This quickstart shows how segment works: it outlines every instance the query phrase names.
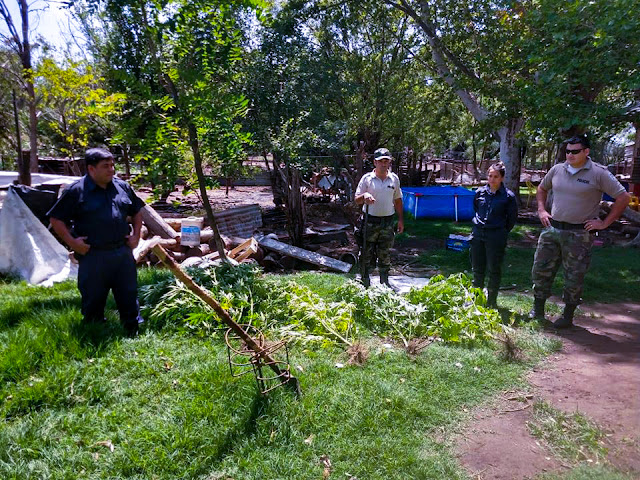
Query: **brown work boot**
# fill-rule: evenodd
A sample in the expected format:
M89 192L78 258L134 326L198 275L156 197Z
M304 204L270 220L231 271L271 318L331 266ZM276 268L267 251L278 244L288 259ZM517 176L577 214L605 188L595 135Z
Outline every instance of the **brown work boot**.
M563 316L561 317L553 323L553 327L557 329L564 329L569 328L573 326L573 319L575 311L578 305L576 304L566 304L563 312Z

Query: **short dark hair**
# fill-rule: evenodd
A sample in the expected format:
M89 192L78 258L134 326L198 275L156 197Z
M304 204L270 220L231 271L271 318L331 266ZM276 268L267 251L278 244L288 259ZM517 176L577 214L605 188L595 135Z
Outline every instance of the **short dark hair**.
M85 162L86 166L96 166L100 161L112 159L114 158L112 154L107 149L101 148L90 148L85 153Z
M487 171L487 172L490 170L494 170L498 172L501 176L502 177L504 177L506 172L505 166L503 162L500 161L496 163L491 165L490 165Z
M580 144L584 148L590 148L590 143L588 138L586 134L584 135L577 135L565 140L564 144L566 145L571 144Z

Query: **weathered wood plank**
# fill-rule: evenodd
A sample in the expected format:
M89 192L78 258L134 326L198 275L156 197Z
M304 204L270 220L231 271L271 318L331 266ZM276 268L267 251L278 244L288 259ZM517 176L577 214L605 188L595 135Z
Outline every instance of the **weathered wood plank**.
M326 267L345 274L351 270L352 265L323 255L290 245L268 237L256 237L260 246L277 252L281 254L301 260L320 266Z

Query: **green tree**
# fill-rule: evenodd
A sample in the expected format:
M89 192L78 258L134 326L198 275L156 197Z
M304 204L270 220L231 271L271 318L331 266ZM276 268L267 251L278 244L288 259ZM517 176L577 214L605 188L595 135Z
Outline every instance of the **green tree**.
M45 130L54 148L62 154L72 157L81 154L88 145L91 133L98 130L102 138L110 135L110 120L120 113L120 109L125 100L125 95L121 93L108 94L106 90L99 85L100 79L96 77L92 67L85 62L66 61L64 66L58 65L56 61L45 57L36 70L37 84L36 92L42 99L41 127Z
M31 172L37 172L38 168L37 115L37 101L35 93L32 64L32 47L30 42L29 21L30 6L26 0L17 0L20 13L20 34L7 6L6 0L0 0L0 15L6 24L8 35L0 33L0 38L6 42L19 58L21 63L21 80L19 84L27 102L29 113L29 130L30 158L29 165L22 161L22 154L18 156L19 181L26 185L31 185Z
M337 4L328 1L288 2L260 30L258 48L252 50L246 63L247 95L252 101L247 125L253 131L261 152L295 151L298 155L339 155L364 141L364 149L370 152L382 145L397 151L409 146L422 151L429 149L443 150L450 147L450 133L460 131L463 108L461 102L442 87L443 83L431 72L426 72L422 63L412 60L420 46L420 40L403 13L389 9L379 2L361 0ZM295 140L286 147L287 138Z
M635 120L628 107L633 103L635 92L640 91L640 18L637 14L640 8L640 0L605 0L559 2L555 0L540 0L535 2L528 2L523 10L523 20L526 30L520 39L519 48L527 52L530 68L536 72L535 81L526 85L523 98L527 103L531 126L545 137L556 139L588 131L599 137L609 137L623 125Z
M160 155L152 160L149 167L159 169L173 182L185 144L189 147L208 219L213 228L218 249L224 259L223 244L218 234L212 210L206 194L207 181L204 174L203 165L206 161L214 163L237 162L249 137L241 131L238 120L246 114L247 104L236 83L238 72L237 65L242 56L240 15L259 6L253 1L215 1L205 0L150 4L142 2L125 0L108 0L101 3L88 5L101 13L105 34L104 41L97 47L106 77L117 90L126 94L131 106L128 110L131 121L126 131L142 133L143 145L156 145ZM143 111L148 115L142 122L139 118ZM148 156L154 149L141 153Z
M414 27L420 31L424 39L421 57L448 84L475 119L493 131L500 143L500 158L506 165L505 185L518 192L521 159L516 136L525 124L521 93L522 85L533 77L520 50L513 48L522 31L520 4L509 1L493 1L477 0L462 3L450 0L437 0L422 2L406 0L385 0L386 4L403 12L412 19Z

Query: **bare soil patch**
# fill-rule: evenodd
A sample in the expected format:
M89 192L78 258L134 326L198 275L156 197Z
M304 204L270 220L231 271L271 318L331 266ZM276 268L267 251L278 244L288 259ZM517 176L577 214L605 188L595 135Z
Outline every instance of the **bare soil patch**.
M541 444L528 432L526 423L530 418L530 405L537 401L544 401L557 409L569 412L580 412L596 422L608 435L609 462L618 469L640 475L640 303L582 305L574 328L561 333L549 332L548 335L557 335L562 339L563 349L530 374L528 378L531 390L524 403L516 400L519 395L505 394L504 399L492 408L478 411L458 442L457 452L462 463L476 479L528 479L545 472L561 470L568 467L545 446Z
M218 189L207 190L207 195L215 212L244 205L259 204L263 209L274 207L272 190L270 186L239 186L229 189L228 195L225 186ZM161 212L163 216L169 216L173 213L177 214L187 212L204 214L203 205L199 194L191 190L184 191L184 186L177 186L175 191L170 194L164 203L157 202L152 205ZM136 188L136 193L145 201L153 195L150 188Z

